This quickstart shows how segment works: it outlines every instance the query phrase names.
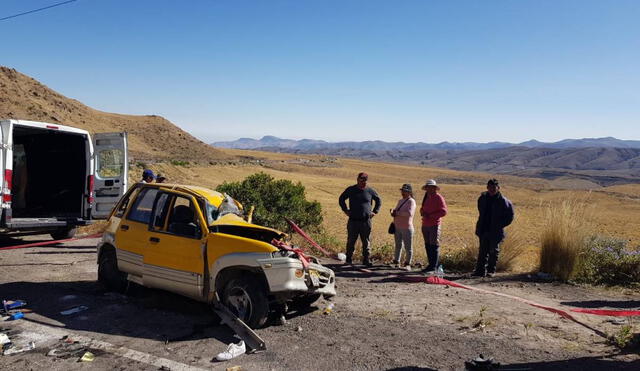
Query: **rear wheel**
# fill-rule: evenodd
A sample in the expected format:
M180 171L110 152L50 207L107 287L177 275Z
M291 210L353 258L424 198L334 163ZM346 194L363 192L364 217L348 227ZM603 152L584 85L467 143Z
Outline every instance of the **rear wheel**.
M265 288L254 279L252 281L246 277L239 277L231 280L225 285L222 301L230 310L251 328L258 328L264 325L268 317L269 309L267 294Z
M127 285L126 273L122 272L118 269L115 250L111 248L101 253L98 265L98 281L108 289L117 292L123 292Z
M77 231L77 228L63 228L50 233L51 237L55 240L69 239L74 237Z

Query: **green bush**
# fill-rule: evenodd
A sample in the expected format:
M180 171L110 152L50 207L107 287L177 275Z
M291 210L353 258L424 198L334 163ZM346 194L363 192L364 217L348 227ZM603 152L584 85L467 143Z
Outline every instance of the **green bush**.
M249 176L240 182L224 182L215 189L220 192L226 193L243 204L247 211L251 205L255 207L253 215L253 222L283 231L291 231L285 219L289 218L302 228L311 233L319 231L323 220L320 203L316 201L306 201L305 188L300 182L296 184L288 180L276 179L265 173L261 172Z
M577 282L586 283L597 285L635 285L640 284L640 251L629 251L626 245L626 241L609 237L597 236L593 236L586 240L578 259L577 265L574 274L572 278Z

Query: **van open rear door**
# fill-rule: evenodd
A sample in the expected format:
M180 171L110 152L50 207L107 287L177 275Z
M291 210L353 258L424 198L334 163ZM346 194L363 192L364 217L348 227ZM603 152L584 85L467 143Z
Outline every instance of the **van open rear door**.
M95 219L104 219L108 217L112 209L121 197L128 189L127 182L128 170L127 137L126 132L120 133L99 133L93 135L95 168L94 179L94 188L95 196L93 206L92 217Z

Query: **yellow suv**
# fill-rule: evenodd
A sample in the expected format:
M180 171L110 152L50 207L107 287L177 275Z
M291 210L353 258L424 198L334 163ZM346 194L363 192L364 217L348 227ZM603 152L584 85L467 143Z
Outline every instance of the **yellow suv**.
M335 276L332 270L323 266L313 257L310 262L282 243L285 234L277 230L249 223L242 218L242 206L226 194L195 186L138 183L123 196L111 213L106 230L97 248L98 280L111 290L123 291L129 281L148 287L164 289L204 302L213 303L217 298L249 326L255 328L264 325L270 310L286 311L287 305L309 306L323 295L328 298L335 295Z

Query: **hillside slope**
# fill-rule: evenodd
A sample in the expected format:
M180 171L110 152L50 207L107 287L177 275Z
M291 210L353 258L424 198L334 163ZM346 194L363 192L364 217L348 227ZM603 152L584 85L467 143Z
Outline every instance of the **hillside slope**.
M127 115L103 112L91 108L74 99L66 97L47 87L36 80L13 69L0 66L0 119L11 118L57 123L85 129L92 133L103 132L126 131L129 135L130 155L137 160L160 160L175 159L204 162L230 158L227 154L208 145L161 117L152 115L144 116Z

